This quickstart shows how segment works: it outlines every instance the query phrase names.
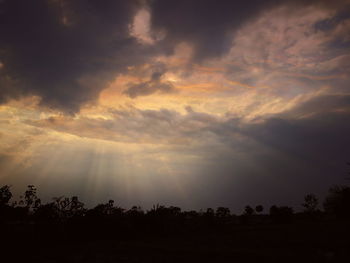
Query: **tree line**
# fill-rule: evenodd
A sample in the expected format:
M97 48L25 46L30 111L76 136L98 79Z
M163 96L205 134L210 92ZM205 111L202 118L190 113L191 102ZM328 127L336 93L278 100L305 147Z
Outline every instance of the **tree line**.
M259 217L267 222L288 222L292 221L294 217L302 215L311 218L321 218L327 215L337 218L350 218L350 187L346 186L335 186L330 189L323 203L323 211L319 207L319 199L313 194L307 194L304 198L302 205L304 209L302 213L294 213L293 207L285 206L278 206L274 205L270 207L268 213L264 213L264 208L261 204L254 207L247 205L241 215L233 215L228 207L209 208L204 211L182 211L180 207L171 206L155 205L149 210L145 212L140 206L134 206L130 209L125 209L115 205L113 200L110 200L106 203L102 203L90 209L86 208L77 196L67 197L62 196L53 198L51 202L46 203L42 203L37 194L37 188L33 185L29 185L18 201L11 202L13 196L10 185L5 185L0 188L0 222L4 223L15 222L38 222L55 223L76 220L95 221L121 219L133 221L154 218L170 221L176 219L180 219L184 221L203 219L221 222L230 222L245 223L259 221Z

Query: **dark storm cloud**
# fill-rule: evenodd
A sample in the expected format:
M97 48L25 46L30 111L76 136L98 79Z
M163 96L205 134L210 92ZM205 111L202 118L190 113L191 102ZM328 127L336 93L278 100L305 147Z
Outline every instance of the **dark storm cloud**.
M153 1L151 6L152 14L152 24L155 29L165 30L167 34L167 40L170 47L178 42L184 41L188 41L195 45L195 56L198 58L216 56L223 54L231 45L230 39L228 34L228 30L232 30L234 26L237 27L244 21L252 16L265 5L265 1L220 1L206 0L202 1L186 0L171 0L169 1Z
M161 1L157 0L149 2L149 9L152 15L152 30L156 31L165 29L166 38L153 45L142 45L129 34L130 26L137 11L142 7L139 1L108 0L104 1L92 0L85 1L45 0L30 1L22 0L6 0L0 2L0 103L25 95L37 95L42 98L41 104L72 113L78 111L81 105L95 100L106 83L129 66L144 62L153 54L172 50L175 45L183 41L193 43L195 58L200 59L222 55L231 46L232 32L246 22L256 17L262 11L286 2L291 3L296 1L263 1L253 0L249 1L177 0ZM132 97L151 94L155 91L167 92L172 90L171 84L152 81L129 87L127 94ZM297 1L297 3L322 3L328 1ZM332 1L333 6L341 5L347 1Z
M262 124L251 125L245 128L243 132L268 147L275 148L282 152L286 153L292 157L305 161L316 162L321 162L324 164L331 163L338 160L345 160L350 157L350 95L339 96L334 94L333 96L322 96L315 98L304 104L297 107L290 112L283 114L279 117L270 118Z
M112 0L104 1L91 0L87 1L66 1L44 0L31 1L12 0L0 2L0 60L4 65L0 72L0 81L1 87L0 101L4 102L7 98L26 94L42 96L42 104L70 112L78 111L81 104L95 100L105 83L129 65L133 65L145 57L141 54L146 52L129 35L128 27L138 7L135 1L116 1Z
M248 123L243 121L238 118L234 118L221 123L215 123L207 128L218 136L226 145L235 145L234 134L243 136L260 144L254 148L264 147L269 148L287 155L292 159L294 158L305 161L322 161L324 164L333 162L337 160L345 160L350 157L350 137L347 135L350 134L350 95L326 95L316 97L297 106L291 110L264 119L260 119ZM248 153L252 149L245 149Z
M148 81L143 82L135 84L130 84L128 85L128 89L124 91L124 95L125 94L132 98L135 98L139 96L145 96L150 95L157 92L166 93L171 93L175 91L175 87L173 86L171 82L167 82L161 81L161 77L166 72L162 71L158 71L153 73L150 80Z
M205 129L211 131L230 150L212 145L205 145L196 151L204 152L208 154L203 162L201 174L202 185L200 189L208 188L212 194L208 195L197 190L204 200L208 199L208 203L222 203L228 206L239 207L243 209L246 204L262 203L267 207L274 204L286 204L291 205L298 209L302 201L302 197L307 193L313 192L323 199L329 187L335 184L347 184L347 163L350 158L350 95L326 95L313 98L289 111L255 122L246 122L237 118L228 120L222 123L213 122Z
M219 56L224 54L231 47L234 32L246 22L256 18L262 11L282 5L289 5L291 9L315 4L329 8L337 8L340 6L345 7L348 1L331 1L275 0L260 1L258 0L236 1L224 0L220 1L210 0L203 0L199 1L193 0L170 0L168 1L156 0L151 2L152 18L152 25L155 30L163 30L167 34L164 42L170 53L176 43L183 41L187 41L193 44L195 48L195 59L199 61L206 58Z
M275 196L270 198L275 202L280 198L284 202L292 202L297 196L301 196L308 192L316 192L322 198L326 191L332 184L346 184L346 163L350 158L350 95L332 95L316 97L290 111L266 120L264 122L246 126L241 128L241 132L259 144L255 149L255 153L251 153L255 160L252 164L259 169L250 180L256 180L261 182L252 187L252 195L263 197L270 192Z
M229 196L240 195L240 200L250 200L241 196L259 196L265 200L268 193L272 192L278 196L270 199L277 201L279 197L286 202L292 201L309 191L325 191L332 184L344 184L346 176L345 165L350 158L350 95L325 95L313 98L297 106L293 109L271 117L251 122L247 122L238 118L234 118L223 122L208 118L202 121L202 125L200 130L196 126L196 131L185 131L183 135L204 139L208 142L211 140L210 134L216 135L217 140L226 146L216 147L212 144L204 143L198 152L209 153L202 172L207 175L205 180L222 180L218 187ZM235 189L236 185L243 189L236 189L239 193L229 193ZM290 196L281 198L289 192ZM228 151L225 147L231 148L232 152ZM213 174L218 175L210 179ZM183 128L177 128L182 132Z

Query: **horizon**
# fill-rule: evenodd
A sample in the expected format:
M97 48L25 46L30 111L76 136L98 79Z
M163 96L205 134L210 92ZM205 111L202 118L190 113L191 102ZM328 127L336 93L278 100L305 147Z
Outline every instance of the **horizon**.
M256 210L256 207L261 206L263 210L257 213L260 215L268 215L271 207L290 207L294 213L303 213L307 212L307 207L305 209L306 197L310 195L317 200L313 211L325 212L324 204L327 198L330 194L330 190L335 187L348 188L346 185L338 186L333 186L328 189L324 199L318 199L320 198L312 193L306 194L300 198L300 203L296 206L289 206L278 201L271 204L267 204L263 205L262 203L248 204L243 201L240 205L240 210L235 207L222 207L224 206L191 208L192 207L181 207L170 203L166 204L160 203L155 203L144 207L137 204L132 204L128 206L123 206L118 200L108 199L100 201L93 200L96 202L94 203L86 203L78 196L73 194L69 195L62 194L57 196L53 196L50 198L42 199L40 195L40 189L37 189L34 184L26 186L21 193L18 191L12 191L16 188L11 185L1 185L0 188L4 187L8 187L8 189L11 193L11 197L6 205L13 207L21 207L35 210L38 208L25 205L25 192L32 188L34 195L33 200L39 199L39 205L44 206L47 204L55 203L57 199L62 199L66 198L71 199L75 196L83 205L84 209L93 209L101 205L106 205L112 200L116 208L121 208L126 211L136 207L145 212L151 211L160 206L161 207L169 208L173 207L180 208L182 212L195 211L199 213L205 213L209 209L217 210L219 208L228 208L231 215L242 215L245 213L246 207L250 207Z

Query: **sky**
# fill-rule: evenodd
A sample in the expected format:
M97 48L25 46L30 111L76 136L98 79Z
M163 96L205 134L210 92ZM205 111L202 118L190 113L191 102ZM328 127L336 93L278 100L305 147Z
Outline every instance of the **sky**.
M330 186L347 184L350 156L350 1L252 0L237 1L191 0L33 0L0 0L0 185L10 184L15 194L19 194L29 183L38 187L38 195L46 202L52 197L77 195L90 207L113 198L116 204L123 207L138 205L148 208L157 203L191 209L224 206L240 213L245 205L288 205L300 208L304 194L314 193L322 200Z

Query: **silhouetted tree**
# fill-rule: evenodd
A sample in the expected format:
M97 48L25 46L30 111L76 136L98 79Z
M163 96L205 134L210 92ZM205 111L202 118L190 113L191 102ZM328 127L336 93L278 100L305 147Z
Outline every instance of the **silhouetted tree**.
M181 213L181 208L179 207L171 206L170 205L169 210L171 214L171 215L175 216L179 216Z
M244 213L245 215L250 216L254 214L254 209L248 205L249 206L245 206Z
M327 196L323 205L326 212L335 214L337 217L344 218L349 218L350 216L350 187L344 186L335 186L331 188L330 187L328 196Z
M193 210L189 211L185 211L182 213L186 219L194 219L199 217L199 213L196 211Z
M156 204L158 205L153 205L151 210L149 212L150 215L162 216L166 214L166 207L162 205Z
M230 216L230 209L228 208L222 207L218 207L216 211L216 216L220 218L225 218Z
M59 212L61 218L68 218L70 217L83 215L85 211L84 207L84 203L80 202L77 196L72 196L74 197L69 198L62 196L61 197L57 197L53 198L55 204Z
M87 211L87 216L92 217L99 217L116 216L120 216L123 214L124 210L124 209L117 207L114 206L114 202L113 200L109 200L108 203L102 204L100 204L93 208Z
M318 200L314 194L309 194L304 197L304 203L301 205L305 208L305 212L311 213L315 212L318 205Z
M144 212L140 206L133 206L132 208L127 211L127 214L130 216L135 216L133 217L140 216L144 215ZM165 208L162 206L163 207L159 209L161 209Z
M71 199L69 210L72 216L73 215L81 215L84 209L84 203L80 202L77 196L73 196Z
M255 209L255 210L257 213L261 213L263 210L264 209L262 205L257 205Z
M207 208L206 212L204 214L205 216L210 217L214 217L215 216L215 212L214 209L210 208Z
M21 199L20 204L24 204L27 209L36 209L41 205L41 201L37 196L37 190L34 185L29 185L28 184L27 189L24 194L24 196L21 196Z
M12 197L12 194L10 190L10 186L6 185L5 185L0 188L0 205L8 205L9 202Z

